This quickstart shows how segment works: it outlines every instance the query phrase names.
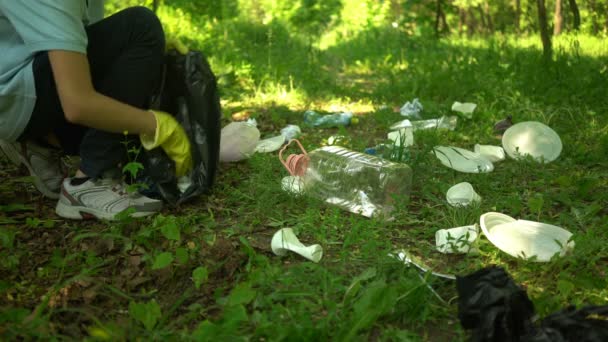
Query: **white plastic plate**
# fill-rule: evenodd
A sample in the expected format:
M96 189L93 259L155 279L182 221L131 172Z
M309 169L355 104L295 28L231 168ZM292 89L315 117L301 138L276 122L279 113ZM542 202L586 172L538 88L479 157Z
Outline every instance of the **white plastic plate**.
M558 134L551 128L539 122L532 121L528 121L515 124L506 130L502 138L502 144L505 151L511 158L518 159L528 155L532 156L536 161L548 163L558 158L562 150L562 143Z
M484 213L480 218L480 224L482 231L491 243L504 252L512 256L527 260L531 259L538 262L547 262L556 254L563 256L570 249L574 248L574 242L570 240L572 233L560 227L544 223L524 220L516 220L510 216L494 212Z

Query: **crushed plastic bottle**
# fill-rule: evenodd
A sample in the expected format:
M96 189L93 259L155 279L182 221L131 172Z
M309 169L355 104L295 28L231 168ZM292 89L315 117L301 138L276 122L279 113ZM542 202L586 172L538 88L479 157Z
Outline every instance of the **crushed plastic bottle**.
M307 110L304 114L304 122L308 125L313 127L326 128L337 127L342 126L346 126L350 125L353 118L353 112L347 112L323 115L311 110Z
M395 163L378 157L349 150L343 147L335 146L325 146L307 153L298 140L291 140L297 142L304 154L290 154L285 162L282 158L282 154L289 144L280 151L279 158L291 175L300 177L302 190L305 195L320 199L349 211L369 217L375 216L382 217L389 217L390 213L394 208L395 195L405 200L409 197L412 181L412 170L408 165L401 163Z

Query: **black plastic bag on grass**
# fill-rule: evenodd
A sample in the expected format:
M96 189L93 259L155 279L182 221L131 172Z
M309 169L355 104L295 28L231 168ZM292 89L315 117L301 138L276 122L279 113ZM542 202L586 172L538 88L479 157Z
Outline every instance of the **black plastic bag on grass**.
M608 306L588 306L577 310L573 305L563 310L552 314L546 317L541 321L540 326L534 335L523 340L527 342L601 342L608 341Z
M158 96L152 100L151 108L158 109L173 114L185 130L192 147L193 171L184 179L180 179L179 186L175 173L174 162L159 148L146 152L144 156L144 178L143 182L149 186L146 195L162 198L171 205L177 205L209 191L213 185L219 162L219 155L221 124L221 110L216 78L205 56L200 51L190 51L186 54L182 54L175 50L170 50L166 55L161 87Z
M534 308L525 291L514 283L508 274L501 267L493 267L485 268L463 277L458 276L456 280L457 291L459 295L458 306L458 315L462 326L466 329L473 331L472 341L522 341L522 336L529 334L533 331L532 317L534 316Z

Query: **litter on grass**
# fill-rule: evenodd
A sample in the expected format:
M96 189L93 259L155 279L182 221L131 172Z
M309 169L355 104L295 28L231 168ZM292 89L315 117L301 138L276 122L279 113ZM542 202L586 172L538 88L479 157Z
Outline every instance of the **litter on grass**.
M505 152L503 148L499 146L488 145L484 145L476 144L474 147L474 152L479 154L494 163L495 162L501 161L505 159Z
M515 283L502 267L494 266L482 269L468 275L457 277L456 285L458 294L458 316L462 326L466 329L472 331L471 341L525 341L532 342L579 341L608 341L608 306L588 306L578 309L572 305L564 309L549 315L540 320L535 313L534 305L523 288Z
M404 116L414 118L420 118L420 113L423 109L423 107L418 98L414 98L411 102L407 102L400 108L400 112L402 116Z
M502 144L505 151L512 159L519 159L529 155L539 162L544 163L548 163L553 161L558 158L562 150L562 143L558 134L551 128L539 122L532 121L528 121L515 124L506 130L502 137Z
M262 153L267 153L277 151L285 142L285 138L282 134L277 136L265 139L258 141L255 148L255 152Z
M408 252L404 250L400 250L393 254L389 254L389 256L393 257L402 262L408 266L413 266L423 273L429 273L440 278L452 280L456 279L455 275L439 273L440 272L434 272L420 260L412 255Z
M442 116L441 118L422 120L412 121L412 126L414 131L418 130L433 129L444 129L453 130L456 128L458 117L456 116Z
M403 128L389 133L388 132L387 138L392 141L396 147L406 147L410 146L414 144L414 137L413 132L411 128Z
M493 163L479 154L465 149L451 146L436 146L433 150L436 157L440 160L442 164L457 171L468 173L484 173L493 171L494 169Z
M289 142L290 140L298 138L301 134L301 129L298 125L294 125L290 124L285 127L280 131L281 133L285 138L285 142Z
M468 225L470 226L465 226L447 229L441 229L435 232L436 247L438 251L445 254L456 253L468 253L473 250L471 247L478 237L478 229L477 225Z
M481 198L475 191L473 187L470 183L466 182L462 182L453 186L447 191L446 196L447 201L451 206L458 207L464 207L481 202Z
M413 127L411 121L408 119L404 119L390 126L390 129L391 131L396 130L407 128L408 128L412 129Z
M256 146L260 138L260 132L253 122L232 122L221 129L221 137L219 159L223 162L234 162L249 158L255 151Z
M454 111L462 113L465 118L470 119L471 119L473 115L473 111L476 109L477 105L474 103L461 103L457 101L455 102L454 102L451 108L453 112Z
M483 232L490 242L504 252L514 257L539 262L548 262L554 255L564 256L569 250L573 249L575 244L571 241L572 233L560 227L544 223L524 220L517 220L505 214L494 212L490 212L483 214L480 218L480 225Z
M323 255L323 248L318 244L307 246L301 243L291 228L283 228L275 233L271 241L271 248L274 253L279 256L283 256L290 252L298 254L307 259L317 263L320 261Z

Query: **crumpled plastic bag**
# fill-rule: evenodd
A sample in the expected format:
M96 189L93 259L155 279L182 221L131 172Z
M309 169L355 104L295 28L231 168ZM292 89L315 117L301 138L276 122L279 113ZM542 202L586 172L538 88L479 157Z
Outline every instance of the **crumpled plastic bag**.
M221 129L221 134L219 158L221 162L233 162L243 160L249 158L254 152L258 142L260 139L260 132L255 125L247 122L232 122Z
M457 276L456 285L459 296L458 305L458 316L462 326L466 329L473 330L472 341L521 341L521 337L533 333L532 317L534 316L534 308L526 293L521 287L517 286L503 268L494 266L485 268L464 277Z
M568 341L583 342L595 342L608 341L608 306L588 306L577 310L573 305L563 310L552 314L544 318L540 323L540 327L533 336L525 337L523 340L527 342L564 342Z
M404 116L414 118L421 118L420 113L423 109L423 107L418 98L415 98L413 101L409 102L409 101L404 104L400 109L400 112L402 116Z

